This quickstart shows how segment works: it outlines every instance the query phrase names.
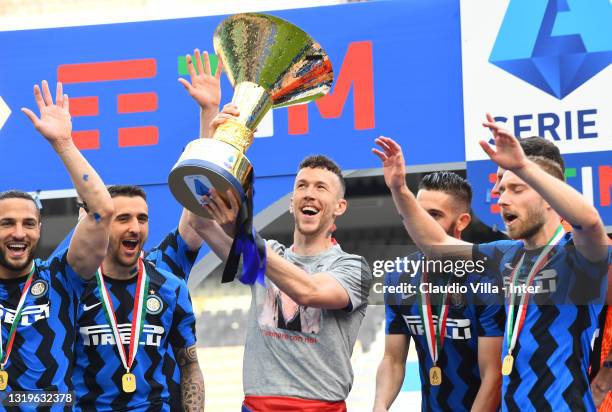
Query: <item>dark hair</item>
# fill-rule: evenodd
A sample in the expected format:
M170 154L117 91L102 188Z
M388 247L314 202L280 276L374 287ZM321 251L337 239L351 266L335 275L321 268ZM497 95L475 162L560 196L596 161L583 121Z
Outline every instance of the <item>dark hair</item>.
M23 199L31 201L35 206L38 213L38 218L40 219L41 214L38 203L36 201L29 193L18 190L11 190L0 192L0 201L8 199Z
M441 191L450 195L456 200L461 203L466 213L469 213L471 209L472 193L471 186L466 179L453 172L443 171L439 172L435 172L425 175L419 183L418 189L437 191Z
M326 156L322 155L311 155L302 160L298 167L298 171L305 168L318 168L327 170L337 175L340 182L341 188L341 194L343 197L346 189L345 182L340 169L338 165L332 160Z
M542 157L550 160L558 164L563 172L565 167L563 158L558 147L553 143L540 136L532 136L525 138L519 139L520 144L527 157Z
M563 170L559 164L551 159L543 156L528 156L528 158L539 166L543 170L547 173L557 178L562 181L565 181L565 178Z
M145 191L141 187L133 185L115 185L108 187L108 191L112 199L118 196L133 197L142 197L145 201L147 200Z

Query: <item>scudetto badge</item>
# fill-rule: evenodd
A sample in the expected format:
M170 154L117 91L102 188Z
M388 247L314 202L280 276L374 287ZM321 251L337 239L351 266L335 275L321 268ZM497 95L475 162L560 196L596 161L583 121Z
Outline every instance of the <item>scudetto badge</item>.
M163 304L161 300L158 296L154 295L150 295L147 299L146 303L146 307L147 313L155 315L155 314L159 314L162 310L163 308Z
M37 280L32 284L30 292L33 296L38 297L44 295L47 291L48 287L46 282L44 280Z

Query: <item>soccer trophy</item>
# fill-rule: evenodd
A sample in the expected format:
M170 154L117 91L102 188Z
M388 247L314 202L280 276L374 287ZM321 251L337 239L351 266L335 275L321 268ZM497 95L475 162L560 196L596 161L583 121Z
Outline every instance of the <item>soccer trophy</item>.
M198 215L211 218L203 206L206 201L203 197L213 188L227 204L226 193L228 189L234 193L241 203L236 225L236 233L223 274L222 283L231 282L237 273L241 255L243 259L242 282L249 284L257 282L265 285L266 244L253 228L253 201L252 196L253 168L245 153L253 142L254 131L266 113L273 108L303 103L316 99L329 91L333 80L333 71L327 54L308 34L292 24L274 16L255 13L233 15L222 21L215 31L213 40L215 52L221 60L234 90L232 102L239 108L240 116L227 121L218 127L212 138L200 138L189 143L169 175L169 186L174 196L185 208Z
M254 131L269 109L303 103L314 100L328 92L333 81L333 71L327 54L309 35L291 23L273 16L255 13L233 15L222 21L215 31L213 40L215 52L221 60L234 91L232 102L240 109L240 117L227 121L218 127L212 138L200 138L189 143L170 173L168 182L173 195L185 208L203 217L211 217L202 205L206 202L201 198L213 188L226 201L226 192L229 188L242 203L249 201L249 193L252 177L252 166L245 153L253 142Z

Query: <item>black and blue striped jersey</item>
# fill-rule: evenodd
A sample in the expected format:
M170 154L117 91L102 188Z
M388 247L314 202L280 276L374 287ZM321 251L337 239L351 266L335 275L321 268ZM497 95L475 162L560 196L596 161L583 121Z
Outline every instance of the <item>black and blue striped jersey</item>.
M549 261L535 276L533 285L534 291L527 306L523 328L519 335L513 352L514 366L509 376L504 376L502 386L502 411L554 411L568 410L596 411L588 379L589 358L593 337L598 326L598 318L606 292L607 271L612 259L609 249L607 261L593 263L584 258L574 246L571 233L567 233L553 250ZM522 241L500 241L474 246L474 257L487 259L490 270L500 276L508 289L508 279L520 256L526 252L525 261L518 279L519 285L523 284L540 251L525 251ZM508 353L508 341L504 338L502 357Z
M125 370L121 361L111 328L106 318L96 281L90 282L82 296L78 311L78 329L74 383L77 400L76 410L91 411L120 411L127 410L150 411L170 411L170 394L166 383L168 374L164 361L173 348L186 348L195 344L195 320L187 287L183 280L145 260L145 268L149 277L149 284L145 299L146 314L138 352L131 370L137 379L136 392L124 393L121 388L121 380ZM104 277L113 304L120 334L127 352L132 318L134 294L136 289L136 277L128 280L118 280Z
M67 262L67 248L45 261L35 259L36 267L29 292L26 297L22 312L22 316L16 330L12 351L5 369L8 374L8 385L3 396L13 391L44 392L55 391L65 393L73 390L72 380L74 361L74 347L76 314L78 299L86 284L74 271ZM27 276L17 278L0 280L0 313L2 341L5 350L10 329L15 317L15 313ZM21 406L21 410L35 410L34 403ZM56 403L51 410L71 410ZM6 410L1 405L0 410ZM51 408L41 408L46 411Z

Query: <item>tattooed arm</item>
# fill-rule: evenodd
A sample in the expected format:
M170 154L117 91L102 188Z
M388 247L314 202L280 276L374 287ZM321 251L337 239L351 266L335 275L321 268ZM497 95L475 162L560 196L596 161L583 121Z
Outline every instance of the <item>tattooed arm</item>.
M180 369L180 386L183 410L187 412L199 412L204 411L205 392L204 381L197 357L196 345L187 348L175 349L176 359Z

